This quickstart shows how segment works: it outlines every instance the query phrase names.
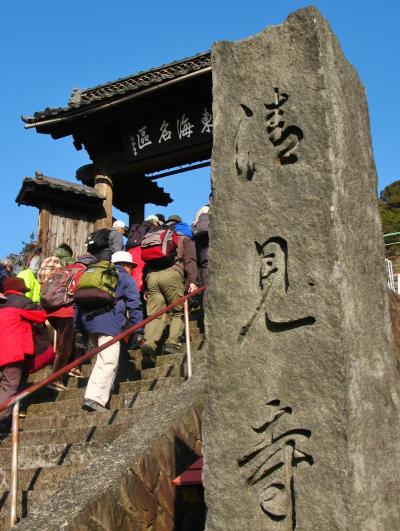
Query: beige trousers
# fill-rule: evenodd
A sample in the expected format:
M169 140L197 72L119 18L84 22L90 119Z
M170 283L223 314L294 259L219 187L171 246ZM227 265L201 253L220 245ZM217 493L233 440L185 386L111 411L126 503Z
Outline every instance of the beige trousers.
M109 399L110 393L116 374L118 366L120 347L119 341L115 343L115 344L100 352L97 356L96 362L89 379L84 399L88 399L93 400L103 406L105 406ZM90 336L95 344L96 340L99 347L113 338L112 337L103 335L94 334Z

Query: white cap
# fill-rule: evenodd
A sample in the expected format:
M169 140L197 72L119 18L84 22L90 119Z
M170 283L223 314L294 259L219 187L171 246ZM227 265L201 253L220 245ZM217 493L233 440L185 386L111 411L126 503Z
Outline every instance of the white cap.
M137 264L134 263L132 256L129 252L123 251L119 251L112 254L111 261L113 263L128 263L134 265L136 268Z
M125 228L125 224L124 222L120 220L116 220L113 224L113 228Z
M159 221L158 217L154 215L150 215L145 218L145 221Z

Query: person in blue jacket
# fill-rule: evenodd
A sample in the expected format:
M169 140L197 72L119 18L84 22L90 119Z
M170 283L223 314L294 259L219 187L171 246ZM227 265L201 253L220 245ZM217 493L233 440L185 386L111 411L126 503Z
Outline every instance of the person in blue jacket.
M0 261L0 293L4 292L3 291L3 283L5 279L10 277L13 276L12 273L12 265L11 260L7 259L5 259Z
M115 305L110 309L101 313L94 314L86 313L75 307L74 316L74 327L77 332L83 332L90 336L93 343L99 346L107 342L128 327L134 325L143 320L142 307L138 290L135 282L131 275L132 270L135 266L131 254L123 251L118 251L112 255L111 260L117 267L119 275L118 283L115 292ZM83 402L82 408L91 411L107 411L106 405L109 399L112 386L117 372L120 349L120 344L117 342L99 353L89 379Z

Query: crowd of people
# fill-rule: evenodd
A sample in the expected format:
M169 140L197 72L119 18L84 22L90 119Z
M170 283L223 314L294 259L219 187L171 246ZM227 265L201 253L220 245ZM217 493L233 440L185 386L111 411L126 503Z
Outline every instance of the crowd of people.
M149 215L142 223L132 225L128 231L123 221L115 220L111 230L101 229L90 234L86 242L88 252L75 258L73 249L66 243L62 243L46 257L42 257L42 249L34 243L24 257L24 268L15 275L12 261L6 258L0 262L0 324L2 331L0 338L0 405L26 387L29 374L49 364L55 373L90 349L103 345L123 331L175 302L187 292L192 292L207 282L209 204L199 210L191 227L177 215L171 215L166 220L162 214ZM179 304L171 310L168 330L166 334L166 313L162 314L137 331L129 340L132 347L142 349L142 368L154 368L157 354L181 353L184 327L183 304ZM82 405L83 409L90 411L106 411L117 370L120 354L120 343L116 342L99 352L91 372ZM10 409L0 412L0 431L8 431L10 427ZM47 386L60 393L66 389L64 377L60 377ZM80 366L68 372L70 377L83 378Z

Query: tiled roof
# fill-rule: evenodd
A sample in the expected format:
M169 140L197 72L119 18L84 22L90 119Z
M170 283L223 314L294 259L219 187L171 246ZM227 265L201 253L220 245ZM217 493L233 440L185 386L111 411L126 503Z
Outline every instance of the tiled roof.
M23 181L22 186L15 201L19 204L31 204L30 198L28 199L29 194L40 189L51 188L49 189L58 190L82 196L86 196L89 200L93 200L99 202L103 200L105 197L92 187L50 177L42 175L40 172L36 172L35 177L25 177Z
M22 117L23 121L27 123L31 123L43 121L64 114L74 114L77 110L81 111L86 106L93 106L97 103L141 90L141 89L161 84L166 81L179 78L190 73L202 70L211 66L211 52L206 52L200 54L158 67L147 71L143 71L133 75L87 89L74 89L69 99L68 106L56 108L47 108L34 114L34 118Z

